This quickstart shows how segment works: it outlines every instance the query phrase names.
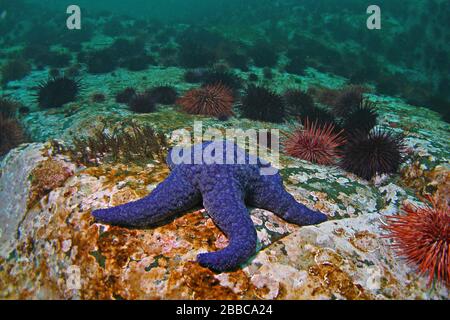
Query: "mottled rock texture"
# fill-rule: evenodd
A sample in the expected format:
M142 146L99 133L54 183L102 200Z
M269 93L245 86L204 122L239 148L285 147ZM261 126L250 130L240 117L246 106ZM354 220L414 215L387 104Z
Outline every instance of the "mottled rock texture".
M144 167L119 164L72 170L74 174L27 209L27 199L22 199L20 204L12 195L33 195L27 177L43 161L60 161L67 169L76 166L63 156L54 154L49 145L30 145L14 151L3 163L3 170L9 170L12 174L2 174L0 184L12 196L2 198L5 208L15 208L15 215L8 215L8 223L15 227L6 233L2 231L0 288L1 298L128 299L359 299L448 299L448 291L440 285L431 291L426 288L426 279L418 276L401 260L396 258L387 241L381 237L381 222L385 213L392 213L404 199L410 198L402 188L389 181L376 188L339 170L334 171L291 159L282 172L287 188L298 200L326 213L335 219L318 226L300 227L285 222L271 213L261 209L251 209L251 218L257 229L258 239L258 254L239 270L226 273L215 273L195 262L197 254L227 247L228 241L202 208L195 209L163 226L147 229L131 229L95 224L90 212L95 208L119 205L143 197L168 175L169 171L164 164ZM334 181L339 181L343 188L331 191ZM19 180L13 171L20 174Z

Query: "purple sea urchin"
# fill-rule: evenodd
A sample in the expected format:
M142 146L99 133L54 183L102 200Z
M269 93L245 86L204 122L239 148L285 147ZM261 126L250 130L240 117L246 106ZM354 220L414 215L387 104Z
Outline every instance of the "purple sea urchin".
M279 123L284 120L285 110L285 105L282 97L274 92L266 88L250 85L247 89L242 101L242 113L244 117L255 120Z
M349 134L352 132L358 131L363 132L367 134L376 126L377 122L378 115L375 109L375 104L367 100L364 100L359 107L346 116L344 122L344 127L345 131Z
M91 97L92 102L97 103L102 103L106 101L106 97L104 93L98 92L96 93L94 93Z
M295 117L305 117L315 108L314 101L311 95L300 90L294 89L290 89L285 92L283 96L286 106L286 111L287 115Z
M347 115L351 112L358 108L362 104L363 98L363 91L361 87L355 86L350 86L339 93L334 101L332 105L332 110L335 115L339 117L343 117Z
M159 103L165 105L170 105L175 104L178 94L175 88L171 86L158 86L148 90L148 93L155 99L156 103Z
M133 88L129 87L117 93L115 99L117 103L122 103L126 104L129 103L136 94L136 90Z
M56 77L44 82L39 85L37 97L39 106L42 108L53 108L60 107L67 103L75 101L76 98L80 90L80 82L66 77Z
M228 71L211 71L207 73L205 78L203 82L203 85L214 85L221 84L235 91L241 88L241 80L239 77L232 73Z
M355 174L364 179L369 180L378 174L388 174L397 172L403 160L401 153L404 148L404 142L403 137L394 134L380 129L376 129L367 134L357 131L350 135L348 141L343 150L343 156L340 164L343 169Z
M155 111L156 103L155 99L152 95L147 92L135 94L128 104L131 110L137 113L150 113Z

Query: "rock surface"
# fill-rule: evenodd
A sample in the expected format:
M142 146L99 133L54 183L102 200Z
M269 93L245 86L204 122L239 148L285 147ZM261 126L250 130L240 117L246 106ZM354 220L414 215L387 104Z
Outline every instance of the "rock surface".
M332 220L318 226L300 227L288 224L267 211L251 208L252 218L258 229L259 253L239 271L217 274L199 266L195 261L196 255L201 252L216 250L226 246L227 241L201 207L158 228L143 230L134 230L95 224L89 212L96 208L116 205L145 196L169 171L164 165L146 167L118 165L106 165L78 170L60 186L44 196L28 209L24 197L30 190L26 177L38 163L45 160L64 161L66 166L76 166L62 156L53 153L50 145L34 144L14 151L4 161L0 184L8 192L1 192L4 208L11 208L13 214L6 215L2 211L2 220L12 227L2 232L0 282L1 298L116 299L394 299L448 299L448 290L440 286L431 291L427 290L425 278L417 276L403 261L396 258L381 230L383 215L395 211L401 201L409 197L405 191L391 182L377 188L348 176L339 170L316 166L292 159L283 171L288 190L301 201L330 215ZM10 195L22 195L20 201Z
M61 138L70 144L72 135L86 135L102 121L114 122L131 118L145 124L149 124L168 135L174 130L184 128L191 130L194 120L203 120L203 126L224 130L228 128L287 129L286 125L274 125L235 117L225 121L180 113L175 106L161 107L153 114L137 115L114 102L113 94L126 83L142 89L163 78L182 92L190 87L181 83L182 70L175 68L164 70L153 68L129 78L123 72L99 77L85 76L86 87L109 93L104 104L92 105L87 97L57 110L38 110L34 104L30 87L47 74L35 72L24 82L30 82L12 93L15 98L29 103L32 112L21 119L34 139L43 143L22 146L12 151L1 163L0 192L1 209L0 214L0 298L113 299L449 299L449 290L438 283L431 291L426 285L426 279L417 275L415 270L395 255L388 240L383 237L383 216L397 213L403 201L418 202L417 195L431 194L449 195L449 126L427 109L412 107L400 100L387 97L370 96L379 108L381 126L405 134L408 147L407 160L399 175L379 177L368 183L335 167L325 167L286 157L281 158L280 168L286 188L301 202L330 216L330 221L318 226L300 227L288 224L267 211L249 208L259 237L258 253L242 268L234 272L216 274L194 262L198 253L216 250L226 246L227 240L201 207L157 228L143 230L112 227L95 223L90 213L94 209L117 205L145 196L168 175L168 167L157 162L145 165L115 163L106 163L87 168L75 163L60 150L55 150L48 140ZM310 70L305 77L278 75L272 80L275 89L297 84L320 85L335 83L338 87L342 81ZM60 165L57 183L46 183L32 175L43 162Z

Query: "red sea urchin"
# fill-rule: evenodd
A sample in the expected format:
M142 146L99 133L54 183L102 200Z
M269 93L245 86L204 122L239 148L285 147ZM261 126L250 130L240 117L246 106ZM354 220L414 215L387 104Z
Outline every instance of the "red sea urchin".
M407 262L418 267L419 272L422 276L427 273L429 278L428 287L432 284L434 279L441 281L450 289L450 210L447 200L440 205L434 200L429 198L431 205L427 205L423 207L419 207L409 204L403 206L402 211L404 214L387 217L387 224L385 228L389 233L386 237L394 240L393 248L397 251L399 255L405 258Z
M403 137L390 132L379 129L374 129L368 135L361 131L356 131L349 135L348 141L344 147L342 159L340 164L343 169L347 171L355 174L364 179L369 180L378 174L387 174L397 172L403 160L401 153L404 148L404 142Z
M312 123L307 119L305 123L304 128L295 130L292 134L288 134L288 138L284 145L284 150L288 155L315 163L322 165L332 165L339 156L338 148L344 144L345 140L341 135L341 133L334 133L334 126L331 124L320 125L317 121Z
M210 85L197 89L190 90L181 98L176 101L187 113L194 114L211 116L221 118L232 116L234 114L232 110L233 102L233 95L231 90L225 86L220 84Z

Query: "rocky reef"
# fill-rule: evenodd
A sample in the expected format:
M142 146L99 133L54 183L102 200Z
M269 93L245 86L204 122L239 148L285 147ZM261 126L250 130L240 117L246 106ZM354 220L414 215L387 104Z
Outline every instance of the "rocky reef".
M82 32L71 33L55 26L60 22L53 12L27 7L19 0L7 5L8 14L0 22L1 108L0 169L0 299L438 299L449 299L449 284L423 275L400 255L386 229L390 216L403 214L405 204L423 205L425 197L432 197L448 207L450 190L450 128L448 117L448 59L443 58L448 50L448 32L440 22L448 20L447 2L440 0L420 1L428 12L440 12L419 39L439 39L434 43L416 41L418 16L404 24L388 1L382 1L390 12L386 41L374 33L369 36L359 30L357 24L367 18L357 6L340 17L333 6L324 6L325 1L307 1L309 8L287 0L274 10L271 1L253 1L262 4L256 11L246 13L239 1L231 1L212 16L204 15L204 25L138 19L103 13L100 19L86 18ZM92 217L93 210L112 207L143 198L170 175L164 160L173 141L174 130L195 131L195 121L222 134L228 129L278 130L282 144L280 160L275 162L287 191L308 208L325 213L329 220L317 226L296 226L263 209L248 208L257 232L257 253L233 272L214 272L196 262L197 255L226 248L229 240L200 205L165 223L152 228L127 228L99 223ZM346 165L342 165L342 154L347 155ZM374 53L363 55L368 46ZM424 53L433 48L431 59ZM26 15L38 17L31 23ZM20 26L11 22L22 19Z
M408 146L414 150L414 156L403 165L401 176L379 177L370 183L335 167L326 167L283 156L281 163L281 172L286 188L299 201L328 215L331 220L318 226L300 227L289 224L267 211L251 208L251 216L258 232L258 254L238 271L216 274L194 262L198 253L221 249L227 245L227 240L201 207L163 226L150 229L130 229L96 224L91 215L92 210L122 204L145 196L168 175L169 169L161 161L155 160L140 164L106 161L87 166L79 163L58 143L52 142L23 145L12 151L3 159L0 192L2 205L0 291L3 298L126 299L415 299L448 299L448 289L438 283L431 292L427 286L427 279L416 274L413 268L397 257L388 240L383 238L383 216L397 213L400 205L406 200L418 202L416 195L424 192L445 194L448 189L448 141L436 137L445 136L447 125L427 117L433 127L415 120L415 113L419 119L422 110L391 100L387 102L380 98L383 118L393 123L402 116L400 127L409 132ZM174 124L173 119L183 120L186 115L164 109L167 121L150 121L160 130L168 132ZM81 285L73 290L67 285L74 267L79 271ZM218 120L207 119L211 124L219 128L227 125ZM141 121L146 122L150 115L141 115ZM249 125L248 120L242 120L241 128ZM408 114L409 123L401 113ZM430 141L428 134L437 138ZM257 121L252 126L262 126Z

